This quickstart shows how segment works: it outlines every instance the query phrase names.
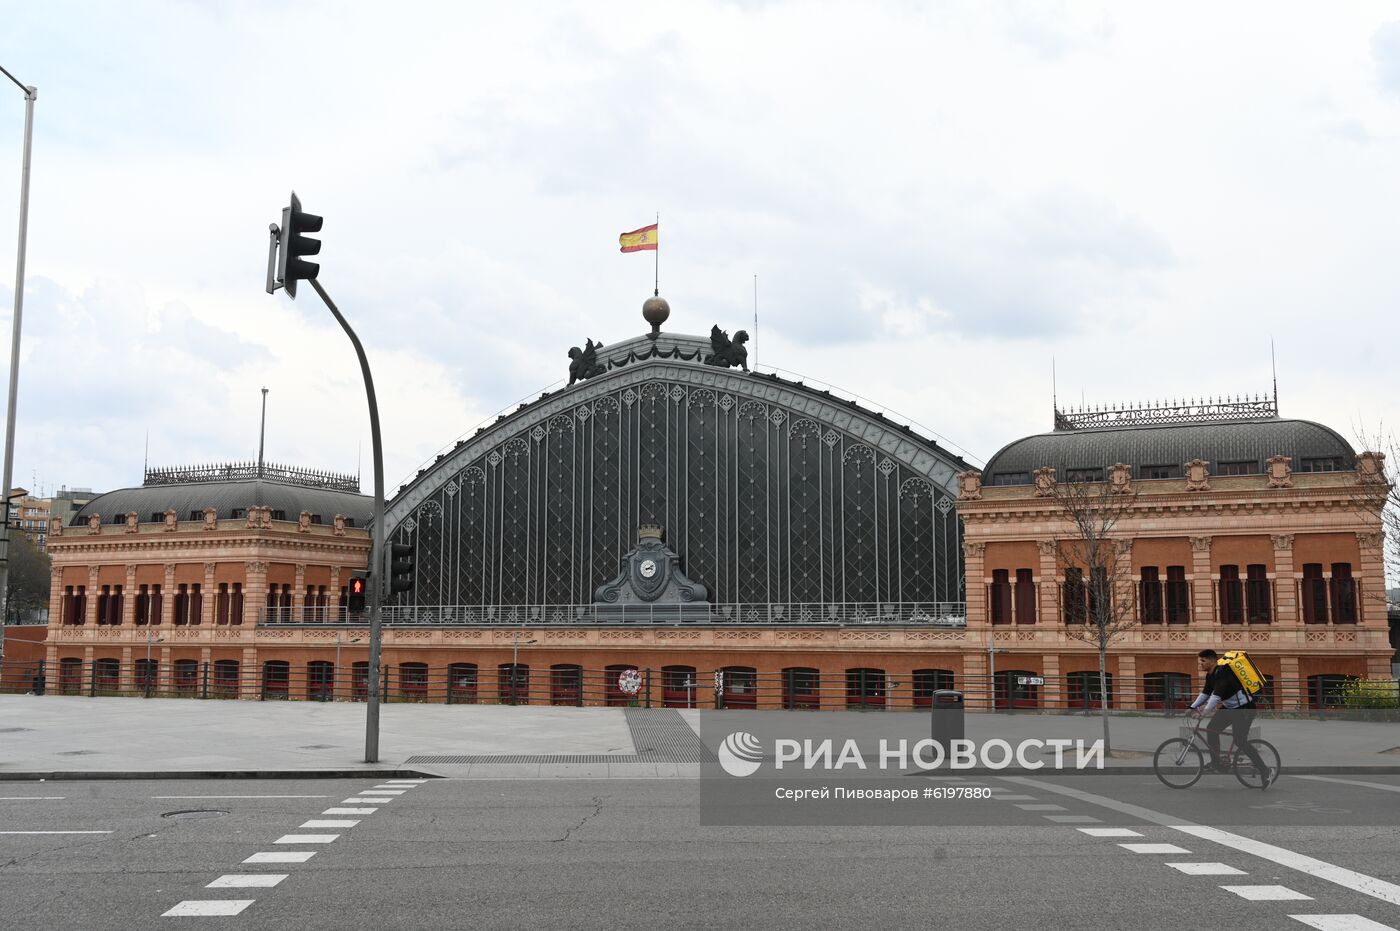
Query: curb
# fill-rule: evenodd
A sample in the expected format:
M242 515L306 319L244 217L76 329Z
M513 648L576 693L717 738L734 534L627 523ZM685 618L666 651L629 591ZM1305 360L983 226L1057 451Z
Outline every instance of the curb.
M337 770L309 770L179 771L66 771L44 772L0 772L0 782L23 781L91 781L114 780L270 779L427 778L443 778L436 774L410 769L341 769Z

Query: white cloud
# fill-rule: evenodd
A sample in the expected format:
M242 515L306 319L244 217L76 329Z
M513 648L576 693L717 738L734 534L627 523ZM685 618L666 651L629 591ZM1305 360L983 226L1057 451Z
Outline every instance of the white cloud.
M292 186L325 221L322 280L367 343L383 405L390 486L488 413L536 394L566 373L566 350L589 336L611 342L642 332L639 306L652 288L651 256L617 254L615 235L662 213L661 285L674 310L669 328L696 333L751 325L753 274L760 276L759 360L829 380L908 415L985 458L1011 437L1049 427L1050 357L1056 358L1062 393L1096 400L1249 391L1269 386L1268 337L1277 339L1285 412L1334 424L1400 420L1378 377L1386 370L1400 285L1392 274L1398 128L1395 25L1368 8L981 4L794 3L528 7L302 3L199 4L145 1L110 8L48 2L19 9L0 41L0 62L39 87L19 476L95 486L135 483L145 427L159 462L247 456L256 449L258 387L270 386L269 451L310 466L369 471L368 434L353 353L308 288L295 304L262 294L267 229ZM0 96L0 219L13 216L22 100ZM0 257L14 245L0 223Z

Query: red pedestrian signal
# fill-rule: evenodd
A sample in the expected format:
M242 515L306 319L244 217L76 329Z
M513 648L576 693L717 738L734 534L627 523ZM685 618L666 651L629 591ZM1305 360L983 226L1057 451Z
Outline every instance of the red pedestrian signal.
M369 580L367 574L358 574L351 577L348 588L347 608L350 613L361 613L365 612Z

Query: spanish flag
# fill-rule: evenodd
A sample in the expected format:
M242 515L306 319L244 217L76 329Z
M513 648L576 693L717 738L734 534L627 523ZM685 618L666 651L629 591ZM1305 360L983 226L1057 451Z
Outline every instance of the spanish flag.
M658 249L658 224L654 224L629 232L624 233L619 236L621 251L625 253L640 251L654 251Z

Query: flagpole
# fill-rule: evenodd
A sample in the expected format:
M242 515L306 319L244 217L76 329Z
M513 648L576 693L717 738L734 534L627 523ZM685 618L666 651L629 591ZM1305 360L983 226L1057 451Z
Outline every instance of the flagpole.
M757 365L757 344L758 322L758 303L757 276L755 273L754 278L754 327L753 342L754 348L753 352L755 369Z
M659 296L659 210L656 215L656 232L657 246L654 252L654 296Z

